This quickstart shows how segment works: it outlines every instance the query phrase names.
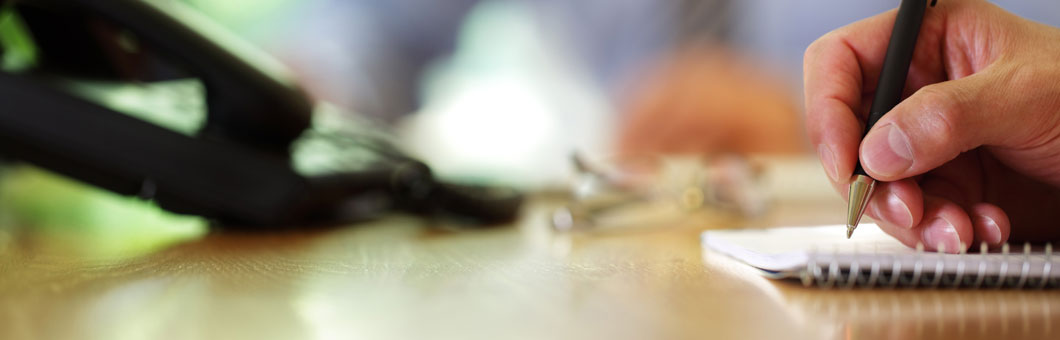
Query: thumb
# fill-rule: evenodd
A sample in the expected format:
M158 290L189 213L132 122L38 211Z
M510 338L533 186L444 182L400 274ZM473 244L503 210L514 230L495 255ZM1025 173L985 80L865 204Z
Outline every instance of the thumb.
M1000 98L996 95L998 83L993 81L989 74L981 73L964 78L925 86L899 104L876 123L863 140L860 149L860 161L870 176L879 180L892 181L925 173L955 158L962 152L999 141L1001 134L1008 135L1020 132L1028 123L1014 117L1003 115L1004 111L996 110Z

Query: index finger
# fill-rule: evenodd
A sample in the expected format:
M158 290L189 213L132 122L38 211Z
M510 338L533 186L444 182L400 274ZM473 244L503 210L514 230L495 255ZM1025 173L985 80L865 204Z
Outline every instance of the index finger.
M843 185L847 184L858 158L858 149L863 133L863 124L859 119L865 115L863 97L874 91L896 11L892 10L882 14L862 20L831 32L820 38L809 46L804 57L804 78L807 132L812 145L816 146L831 180L836 184Z

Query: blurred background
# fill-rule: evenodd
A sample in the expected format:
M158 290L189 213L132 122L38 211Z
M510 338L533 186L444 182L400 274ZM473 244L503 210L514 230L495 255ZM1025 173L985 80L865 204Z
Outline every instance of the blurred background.
M529 187L553 184L568 174L571 150L597 155L660 153L804 153L809 149L802 132L801 74L802 54L808 44L828 31L897 6L900 1L780 0L323 0L186 0L191 5L276 56L291 68L314 97L393 125L408 149L449 176L484 177ZM1060 3L1050 0L1008 0L995 2L1021 16L1060 26Z
M312 97L339 111L367 119L392 132L403 149L426 161L442 177L511 185L534 192L568 187L574 153L605 163L663 155L743 159L757 155L787 155L812 158L803 130L801 75L803 50L816 38L836 28L897 6L900 1L782 0L448 0L168 0L194 9L283 62ZM121 225L194 237L204 232L204 221L166 214L133 199L113 197L34 169L1 169L9 174L0 186L0 207L17 213L0 214L0 224L19 224L28 219L39 225L97 225L104 235L130 232ZM1053 0L1006 0L995 2L1021 16L1060 27L1060 2ZM122 242L127 247L151 248L154 242ZM10 52L4 68L17 67L18 57ZM0 19L0 41L10 22ZM732 172L754 171L739 162ZM9 33L5 40L18 42Z

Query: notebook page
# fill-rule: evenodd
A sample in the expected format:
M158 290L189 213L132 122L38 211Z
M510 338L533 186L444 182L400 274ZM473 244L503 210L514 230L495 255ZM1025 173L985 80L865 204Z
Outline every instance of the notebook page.
M703 246L715 251L723 253L757 268L777 272L797 270L805 267L811 252L848 254L857 253L883 253L890 254L915 252L881 231L875 224L862 224L858 228L850 240L845 237L846 225L836 225L805 227L792 227L764 229L722 230L709 230L702 234Z
M960 276L989 276L1009 278L1037 278L1044 277L1060 280L1060 257L1044 253L1041 247L1028 248L1029 252L1025 253L1023 247L1017 247L1009 254L1002 254L995 250L987 254L942 254L930 252L918 252L905 246L885 233L872 223L859 226L851 240L845 239L845 226L839 225L808 227L789 227L769 229L715 230L705 231L701 237L704 248L727 255L747 264L763 270L773 277L793 277L810 267L835 265L839 269L857 268L862 271L871 268L886 272L954 274Z

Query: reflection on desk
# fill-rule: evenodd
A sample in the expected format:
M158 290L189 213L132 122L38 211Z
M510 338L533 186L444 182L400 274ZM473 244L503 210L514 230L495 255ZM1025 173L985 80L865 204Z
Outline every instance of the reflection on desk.
M766 280L750 268L718 255L703 257L697 236L705 228L754 227L787 224L825 224L843 220L842 201L781 201L769 215L750 221L721 216L700 216L670 225L601 233L557 233L549 226L548 215L559 203L548 199L534 199L517 225L466 232L447 231L423 220L395 217L355 226L309 231L259 234L212 231L150 252L96 253L91 243L105 241L72 228L63 236L30 227L0 225L0 339L237 339L576 338L652 339L659 338L762 338L781 339L918 338L957 337L973 339L1055 338L1053 323L1060 322L1060 293L1052 291L902 290L822 290Z
M1031 338L1038 339L1055 338L1052 322L1057 322L1060 305L1060 295L1047 291L1021 291L925 290L884 290L868 292L841 291L829 293L826 299L808 293L803 289L792 289L787 300L789 307L803 312L821 324L834 323L835 329L853 333L856 337L917 338Z

